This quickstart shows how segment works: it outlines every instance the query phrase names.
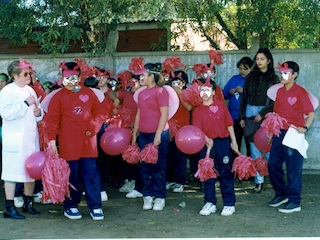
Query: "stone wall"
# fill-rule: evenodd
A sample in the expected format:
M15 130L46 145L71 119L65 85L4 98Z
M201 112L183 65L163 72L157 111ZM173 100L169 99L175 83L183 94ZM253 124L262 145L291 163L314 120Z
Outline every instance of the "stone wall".
M59 56L43 55L0 55L0 72L6 72L7 67L10 62L21 57L34 64L38 78L42 81L53 81L58 79L58 66L61 61L69 61L78 58L84 59L90 64L94 66L103 67L111 71L115 75L127 69L130 62L133 57L144 57L144 63L153 62L162 62L166 57L177 56L181 58L182 62L186 65L192 65L196 63L204 63L209 62L208 52L138 52L116 53L112 54L108 53L102 56L92 56L88 54L68 54ZM288 60L296 61L300 67L300 72L297 82L307 89L319 99L320 93L319 94L320 85L319 81L320 75L320 49L279 50L275 48L272 52L276 66L278 62L290 61ZM222 88L231 77L239 72L236 66L237 61L244 56L248 56L253 58L257 50L257 47L247 51L242 50L232 51L222 51L224 63L216 67L217 71L216 81ZM318 108L315 112L315 120L311 126L311 128L306 137L309 143L308 158L305 160L304 169L315 169L320 170L320 149L318 146L320 139L320 114ZM194 78L194 74L192 70L187 71L190 82Z

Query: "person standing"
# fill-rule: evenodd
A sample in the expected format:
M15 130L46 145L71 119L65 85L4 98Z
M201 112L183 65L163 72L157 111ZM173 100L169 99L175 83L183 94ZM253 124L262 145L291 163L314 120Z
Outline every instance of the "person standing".
M69 165L71 173L69 178L70 186L70 198L66 198L64 202L64 215L70 219L81 219L82 215L78 209L78 204L80 203L81 193L79 189L79 174L81 174L84 187L87 204L90 210L90 215L93 220L104 220L104 215L102 210L99 176L96 164L96 160L98 156L97 143L97 134L104 120L102 105L94 92L89 88L84 86L80 86L80 66L75 62L66 62L61 64L63 80L62 81L64 87L53 96L49 104L47 117L48 135L51 147L54 153L58 153L56 142L56 138L58 135L59 149L59 153L60 157L66 160Z
M138 98L137 112L134 125L132 144L135 144L139 130L139 135L138 144L140 149L143 150L147 144L153 143L154 145L158 147L158 158L155 164L142 161L141 166L141 170L143 182L143 187L142 191L144 204L143 205L143 210L152 210L161 211L165 207L166 189L166 158L169 139L168 113L169 99L169 93L162 87L165 83L164 77L160 73L161 69L155 64L146 64L143 69L139 72L140 78L140 85L147 87L139 93ZM153 196L156 199L153 201Z
M240 124L239 113L240 115L240 102L242 95L246 76L250 73L253 63L252 59L246 56L240 59L236 65L239 70L239 74L235 75L228 81L223 90L224 98L229 101L228 104L228 108L234 122L234 129L239 149L241 149L241 145L243 136L243 129ZM245 140L246 146L246 152L247 156L251 156L249 141ZM234 158L238 155L234 154Z
M277 210L282 213L289 213L301 211L301 205L302 173L303 162L304 158L302 154L296 149L291 148L283 144L283 140L288 132L289 126L294 125L293 131L297 131L296 134L307 134L308 130L314 119L314 108L308 96L308 92L302 87L295 83L299 73L299 67L297 63L292 61L287 61L279 66L277 69L281 72L281 82L285 85L277 91L274 107L274 112L287 121L287 124L280 131L280 136L273 136L272 144L270 154L269 164L268 164L270 180L275 192L275 197L267 204L272 207L278 207L284 203L286 204ZM287 177L287 181L284 180L283 162L286 164ZM305 119L304 115L308 117Z
M273 85L279 82L279 79L274 70L274 64L273 57L269 49L265 48L260 48L257 52L254 58L256 63L254 67L251 72L247 75L244 86L243 90L243 94L240 103L240 125L244 128L249 128L249 122L260 124L263 119L268 112L272 112L274 103L268 98L267 93L268 88ZM255 145L253 138L254 133L250 138L247 137L250 145L251 157L255 160L263 154ZM264 182L264 177L257 172L256 174L255 181L256 185L254 189L255 193L260 193L262 191Z
M37 122L41 121L43 117L43 110L39 107L35 91L29 85L31 80L30 75L32 66L20 58L20 60L16 60L9 64L8 69L8 74L14 81L6 86L0 91L0 114L3 120L2 131L3 138L2 161L3 168L1 177L4 182L5 194L6 199L5 208L3 214L4 218L22 219L26 218L18 212L14 205L14 199L16 184L19 182L24 183L24 197L23 212L27 212L33 215L41 214L33 208L33 193L35 185L35 180L30 177L26 171L25 164L28 157L32 154L40 150L39 143L39 136L37 126Z

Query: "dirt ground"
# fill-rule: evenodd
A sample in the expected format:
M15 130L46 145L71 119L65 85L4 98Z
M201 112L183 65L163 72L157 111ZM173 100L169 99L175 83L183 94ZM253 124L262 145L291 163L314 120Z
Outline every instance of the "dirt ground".
M303 178L302 211L297 213L285 214L279 213L276 208L267 207L267 202L274 197L274 193L267 176L265 189L259 194L253 192L254 183L249 181L242 182L235 180L235 188L237 199L236 212L233 216L225 217L220 215L222 201L220 192L218 189L218 212L209 216L200 216L199 212L203 204L203 195L197 183L191 182L186 185L183 193L174 193L168 191L165 210L159 211L142 211L142 199L125 199L125 193L121 193L115 188L108 188L109 201L102 203L106 218L102 221L93 221L89 215L89 211L86 205L84 196L79 208L83 216L82 220L70 220L63 216L63 205L50 205L35 204L36 209L42 212L40 216L33 216L27 215L25 220L4 219L1 210L0 222L0 239L53 239L126 238L236 238L277 237L320 237L320 211L319 202L320 190L319 186L320 178L319 172L305 172ZM1 191L0 200L0 210L4 209L4 198L3 191ZM186 207L182 208L178 205L182 202L186 202Z

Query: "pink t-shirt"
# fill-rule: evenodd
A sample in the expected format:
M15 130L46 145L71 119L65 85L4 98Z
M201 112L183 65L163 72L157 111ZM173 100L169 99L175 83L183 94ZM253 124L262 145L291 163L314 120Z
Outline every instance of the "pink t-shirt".
M217 138L224 138L229 136L229 132L226 127L233 126L233 121L231 116L224 102L215 100L210 106L201 105L196 108L193 112L192 117L193 121L192 122L193 125L199 127L204 133L208 137L212 139Z
M309 98L306 90L300 86L295 84L287 91L284 86L278 90L274 106L274 112L278 114L285 119L289 122L286 128L287 130L291 123L297 127L301 127L305 125L304 115L314 111L313 107Z
M161 114L160 107L169 106L169 95L167 91L163 88L158 86L153 86L155 87L145 89L139 93L138 98L138 107L140 110L139 132L151 133L156 132L159 122Z

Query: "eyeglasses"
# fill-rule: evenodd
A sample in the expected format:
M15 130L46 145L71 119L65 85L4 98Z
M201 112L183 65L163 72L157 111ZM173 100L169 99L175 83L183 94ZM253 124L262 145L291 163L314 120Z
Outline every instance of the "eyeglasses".
M24 77L31 76L32 73L30 72L25 72L23 75Z

